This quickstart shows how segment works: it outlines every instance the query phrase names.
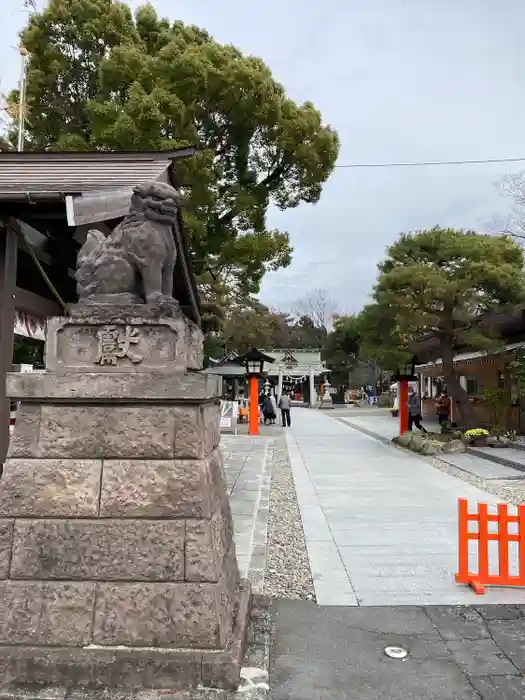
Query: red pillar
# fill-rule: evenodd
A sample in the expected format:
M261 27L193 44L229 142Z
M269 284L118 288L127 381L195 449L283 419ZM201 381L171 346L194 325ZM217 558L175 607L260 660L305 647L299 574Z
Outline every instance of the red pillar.
M259 384L257 376L251 376L249 382L250 391L249 410L249 435L259 435L259 408L258 404L259 390Z
M400 435L402 435L408 431L408 381L404 380L399 382L399 405L400 427L399 425Z

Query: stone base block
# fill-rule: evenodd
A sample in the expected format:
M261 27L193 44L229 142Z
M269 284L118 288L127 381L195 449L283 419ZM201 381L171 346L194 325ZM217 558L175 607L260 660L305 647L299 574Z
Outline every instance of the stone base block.
M0 646L0 678L3 684L23 689L29 686L48 686L51 693L52 688L69 687L120 689L139 688L147 689L180 690L202 685L234 689L238 686L240 669L244 654L251 599L249 583L244 582L239 595L234 631L225 650L181 650L169 648L133 648L122 646L109 647L92 645L83 648Z
M220 441L219 419L220 413L219 403L215 399L197 406L153 405L136 403L113 405L98 405L78 403L58 404L49 403L37 404L23 402L18 412L16 429L9 447L8 458L65 459L85 460L102 459L198 459L206 457Z

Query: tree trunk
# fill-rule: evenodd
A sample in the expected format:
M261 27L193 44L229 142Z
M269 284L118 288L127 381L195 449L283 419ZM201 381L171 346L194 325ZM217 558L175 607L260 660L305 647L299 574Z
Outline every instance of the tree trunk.
M445 339L441 339L440 346L444 378L450 396L454 401L460 415L460 425L468 429L475 427L476 420L473 408L468 399L468 395L466 391L461 385L454 369L453 360L453 345L452 340Z

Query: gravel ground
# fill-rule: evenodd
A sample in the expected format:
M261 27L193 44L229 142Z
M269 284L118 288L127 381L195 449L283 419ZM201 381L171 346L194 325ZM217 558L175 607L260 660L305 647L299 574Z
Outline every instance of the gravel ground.
M315 596L306 545L290 462L284 438L280 438L276 447L272 464L267 550L267 563L264 587L264 592L275 597L311 600L315 601Z
M436 458L432 459L432 465L436 468L451 475L476 486L487 492L500 498L509 504L516 505L525 503L525 481L503 480L487 480L448 464Z

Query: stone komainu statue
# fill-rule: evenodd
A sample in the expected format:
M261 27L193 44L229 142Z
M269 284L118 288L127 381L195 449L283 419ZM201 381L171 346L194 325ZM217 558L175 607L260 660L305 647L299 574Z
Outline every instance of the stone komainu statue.
M180 201L177 191L169 185L157 181L135 187L131 200L130 212L108 237L98 230L89 230L86 241L78 253L76 278L79 301L97 303L140 303L155 304L165 301L173 302L173 277L177 254L173 232Z

